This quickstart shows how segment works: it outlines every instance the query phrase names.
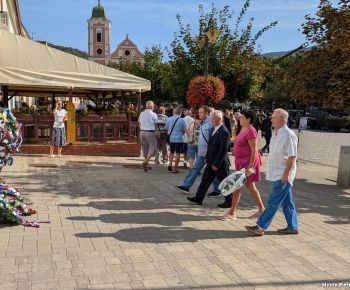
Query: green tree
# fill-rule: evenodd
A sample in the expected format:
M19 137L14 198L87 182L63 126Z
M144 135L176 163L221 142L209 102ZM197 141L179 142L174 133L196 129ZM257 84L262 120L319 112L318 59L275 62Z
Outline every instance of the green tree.
M350 107L350 0L339 0L338 6L334 6L327 0L320 0L319 9L315 16L306 15L306 21L302 26L303 31L308 41L316 44L316 47L308 53L306 57L291 70L293 74L293 80L296 90L296 97L305 99L310 103L326 106Z
M161 47L155 45L150 48L146 48L143 59L139 59L133 60L122 59L118 64L114 63L109 63L109 66L134 75L150 80L152 86L152 90L143 94L143 98L146 100L151 99L157 102L160 102L170 100L174 97L174 91L171 86L172 70L171 66L163 60L164 56Z
M210 27L215 26L221 33L216 42L209 45L208 57L209 63L209 73L224 80L226 89L226 99L233 101L238 101L255 99L263 97L259 86L263 80L263 74L264 64L262 59L258 55L256 45L257 40L262 36L264 32L275 26L278 22L273 22L269 24L255 34L252 31L254 19L250 18L245 28L241 29L241 24L247 12L250 5L250 0L246 0L236 20L233 21L234 12L227 6L220 10L212 4L210 12L205 12L202 5L199 6L199 29L200 34L204 32ZM177 19L180 27L180 31L175 33L175 39L171 44L171 48L169 52L170 61L174 76L173 81L173 85L176 95L185 103L186 90L189 82L192 78L198 75L202 75L204 70L204 48L200 48L196 42L196 36L193 32L189 24L185 25L182 20L181 16L177 14Z

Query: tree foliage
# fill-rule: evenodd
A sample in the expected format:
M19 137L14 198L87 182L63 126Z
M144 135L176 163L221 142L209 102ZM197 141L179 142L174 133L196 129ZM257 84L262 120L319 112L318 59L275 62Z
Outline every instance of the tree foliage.
M258 57L256 45L257 41L264 33L277 24L277 22L272 22L253 35L253 25L254 19L250 18L246 26L242 30L241 25L250 5L250 0L246 0L236 20L233 19L234 13L227 4L221 11L212 4L210 12L205 12L202 5L199 6L199 29L200 35L210 27L215 26L221 33L216 42L209 45L208 57L209 61L209 73L220 78L225 82L226 92L226 98L232 101L253 99L262 97L260 89L260 85L263 80L263 61ZM204 48L200 48L196 42L196 35L189 24L184 24L181 16L177 14L177 19L181 30L175 34L175 38L171 45L171 49L169 54L174 76L173 82L176 93L179 97L185 98L187 85L192 78L198 75L202 75L204 70L205 57Z
M306 16L306 21L302 26L303 32L308 40L317 44L317 48L311 51L305 60L300 66L306 78L303 83L304 92L308 89L307 97L313 102L323 105L330 105L342 107L350 106L350 0L340 0L336 8L327 0L320 0L319 9L314 17Z
M137 59L131 60L125 59L121 59L119 63L109 63L109 66L134 75L147 79L151 81L152 89L151 91L143 94L144 99L151 99L158 102L166 100L170 100L174 97L174 93L171 86L172 70L171 66L167 63L164 60L163 52L160 46L155 45L150 48L146 48L143 59Z

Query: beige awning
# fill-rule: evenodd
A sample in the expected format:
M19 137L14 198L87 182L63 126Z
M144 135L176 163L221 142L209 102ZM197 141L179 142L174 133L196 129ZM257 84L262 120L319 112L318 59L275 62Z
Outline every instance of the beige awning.
M141 92L148 91L152 88L150 81L123 72L94 62L83 59L20 36L4 31L0 29L0 85L12 87L47 88L82 90L115 91L134 91Z

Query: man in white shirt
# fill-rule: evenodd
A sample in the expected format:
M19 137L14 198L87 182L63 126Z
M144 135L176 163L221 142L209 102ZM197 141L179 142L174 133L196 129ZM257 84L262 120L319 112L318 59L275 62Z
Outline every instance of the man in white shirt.
M282 109L275 109L272 115L272 124L274 128L270 145L270 150L268 158L268 167L266 179L272 182L273 187L268 200L268 205L265 210L260 216L255 226L244 226L252 235L261 236L271 223L279 208L282 207L285 218L287 222L287 228L277 230L280 234L298 234L298 225L296 208L292 196L292 187L296 172L297 146L298 141L294 132L287 127L288 117L288 112Z
M150 168L148 164L151 157L156 154L157 144L155 133L156 125L158 119L157 114L153 112L154 103L151 101L146 102L146 109L141 113L139 117L140 129L140 141L143 153L145 159L143 163L143 168L146 173Z

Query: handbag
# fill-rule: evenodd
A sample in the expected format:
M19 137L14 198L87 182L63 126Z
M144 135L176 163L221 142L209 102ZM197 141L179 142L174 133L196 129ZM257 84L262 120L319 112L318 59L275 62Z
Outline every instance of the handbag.
M165 140L166 140L167 143L170 144L170 137L177 122L180 118L181 117L178 117L175 122L173 126L172 127L171 132L170 130L170 134L167 135Z

